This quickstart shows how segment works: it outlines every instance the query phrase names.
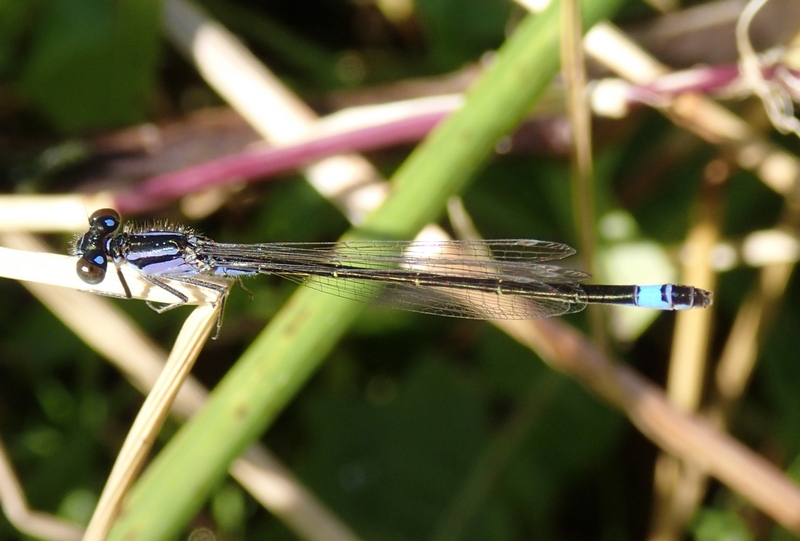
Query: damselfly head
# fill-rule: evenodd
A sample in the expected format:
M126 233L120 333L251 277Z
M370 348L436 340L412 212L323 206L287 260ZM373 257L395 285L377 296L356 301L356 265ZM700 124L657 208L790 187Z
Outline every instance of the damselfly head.
M81 258L76 265L76 272L83 281L90 284L98 284L104 279L107 268L106 239L118 229L120 224L120 215L113 209L106 208L95 211L89 218L89 230L84 234L78 237L75 242L73 253Z

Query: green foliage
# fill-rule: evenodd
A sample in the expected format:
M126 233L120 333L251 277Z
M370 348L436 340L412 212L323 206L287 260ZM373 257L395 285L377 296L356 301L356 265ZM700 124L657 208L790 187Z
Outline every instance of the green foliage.
M241 530L246 517L245 504L245 499L243 491L238 485L226 484L214 493L211 502L211 509L214 520L219 526L220 531L226 535L239 536L243 533Z
M142 121L151 102L157 58L158 19L160 2L153 0L125 0L114 2L103 0L48 0L31 39L31 50L21 71L20 90L58 130L66 132L134 123Z
M368 539L409 539L430 538L433 532L463 531L466 539L506 539L533 530L541 540L555 533L554 511L568 501L569 488L602 465L618 442L620 418L590 398L581 389L530 360L530 353L497 331L486 329L479 343L479 354L470 364L456 369L459 360L439 348L405 359L402 369L386 359L392 357L393 344L375 344L374 351L383 374L354 368L368 378L360 388L342 388L331 375L344 360L334 360L325 367L308 395L289 410L294 429L302 432L305 443L301 452L292 454L291 467L313 491L329 503L358 532ZM447 518L465 497L480 499L479 511L465 522ZM486 416L494 401L509 401L512 410L494 422ZM522 438L508 437L520 421L524 427ZM453 323L451 333L466 324ZM278 535L279 529L272 529L268 536Z
M419 365L398 387L396 398L388 404L377 406L359 401L320 396L306 403L303 413L314 455L297 461L298 473L316 480L315 487L326 501L337 502L338 510L354 521L353 526L360 531L377 533L382 530L394 531L412 539L425 537L443 510L447 495L453 493L469 467L470 459L478 450L486 430L479 404L448 367L431 359Z
M19 63L19 57L25 35L30 30L31 22L34 18L38 2L31 1L27 2L22 2L15 0L0 0L0 80L4 80L12 75Z
M437 70L451 70L460 67L463 63L472 61L486 51L494 49L502 42L504 26L509 14L510 4L500 0L422 0L416 3L421 16L430 53L429 60Z
M694 532L696 541L753 541L755 538L748 529L746 524L741 517L731 511L711 509L704 509L698 513L695 519Z

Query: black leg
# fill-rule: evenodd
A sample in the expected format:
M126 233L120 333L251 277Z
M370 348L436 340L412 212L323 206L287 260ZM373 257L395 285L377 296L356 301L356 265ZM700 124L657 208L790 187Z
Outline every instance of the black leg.
M120 267L117 266L116 269L119 280L124 290L127 299L131 299L132 295L129 287L126 280L121 272Z

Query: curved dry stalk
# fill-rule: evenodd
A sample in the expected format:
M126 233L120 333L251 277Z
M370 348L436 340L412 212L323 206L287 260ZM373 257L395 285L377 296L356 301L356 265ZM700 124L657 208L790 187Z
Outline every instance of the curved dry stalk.
M29 505L4 446L0 440L0 503L7 520L19 531L27 535L52 541L80 541L83 536L83 529L79 526L50 515L32 510Z

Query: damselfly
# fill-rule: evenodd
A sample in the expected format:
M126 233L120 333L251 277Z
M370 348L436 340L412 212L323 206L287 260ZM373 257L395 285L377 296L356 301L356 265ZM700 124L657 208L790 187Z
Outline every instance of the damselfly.
M567 245L539 240L423 241L350 241L327 243L281 243L247 244L218 243L186 227L163 223L150 226L125 225L119 233L120 217L114 209L101 209L91 214L88 231L77 239L73 251L78 257L77 274L88 284L98 284L106 277L109 261L114 265L128 297L131 292L118 268L128 264L138 269L146 281L175 295L176 301L159 312L187 302L187 297L167 282L173 280L215 290L223 301L229 288L206 277L221 277L230 279L261 274L276 275L333 295L364 302L375 301L381 305L423 313L474 319L534 319L582 311L590 303L625 305L665 310L680 310L708 307L712 302L712 293L692 286L666 284L654 285L604 285L582 284L590 276L584 272L547 263L576 253Z

